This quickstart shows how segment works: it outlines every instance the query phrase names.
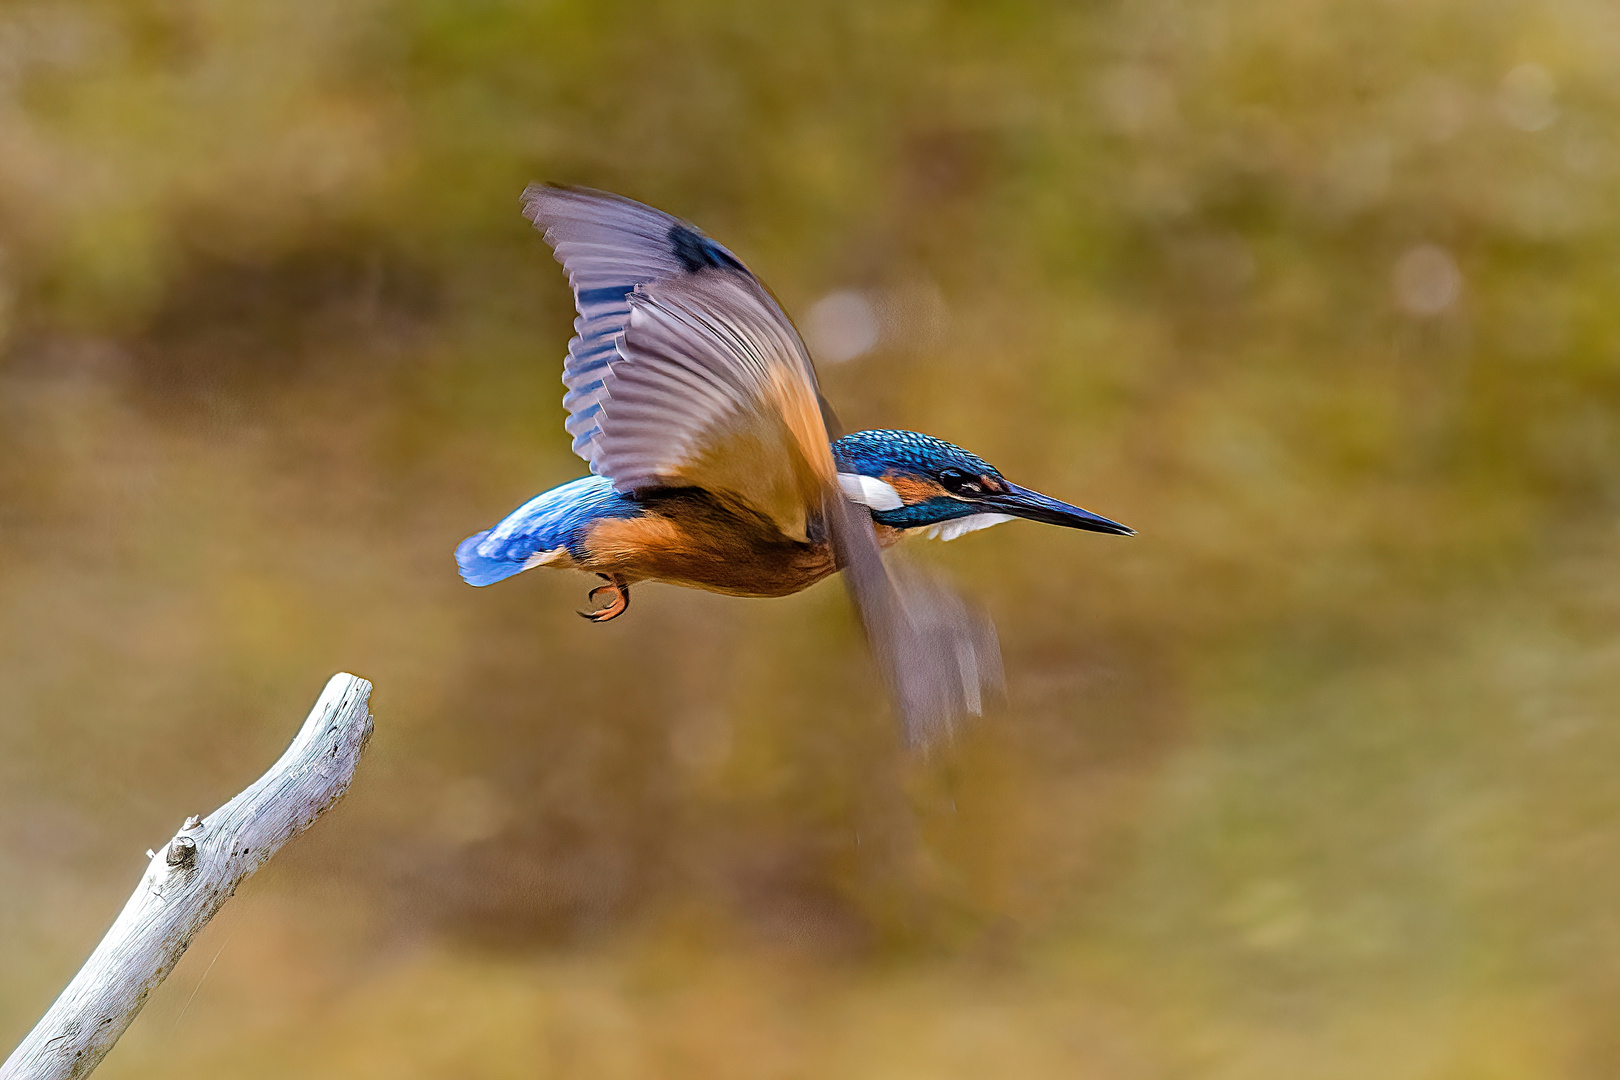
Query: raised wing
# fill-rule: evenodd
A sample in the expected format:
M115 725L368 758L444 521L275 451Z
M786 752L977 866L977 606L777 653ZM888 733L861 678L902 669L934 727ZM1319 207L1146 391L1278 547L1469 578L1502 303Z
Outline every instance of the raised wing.
M822 487L832 482L834 471L810 361L796 333L776 302L732 254L683 221L627 199L591 191L535 186L524 194L524 212L544 233L571 280L579 313L565 371L567 422L577 452L621 493L689 485L732 496L772 518L789 536L804 537L809 510L819 506Z

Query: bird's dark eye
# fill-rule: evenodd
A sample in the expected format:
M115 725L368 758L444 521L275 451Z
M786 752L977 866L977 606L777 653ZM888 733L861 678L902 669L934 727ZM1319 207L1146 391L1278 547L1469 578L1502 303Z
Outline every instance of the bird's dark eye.
M954 468L946 468L938 474L939 483L950 493L966 498L976 498L984 494L984 490L979 478Z

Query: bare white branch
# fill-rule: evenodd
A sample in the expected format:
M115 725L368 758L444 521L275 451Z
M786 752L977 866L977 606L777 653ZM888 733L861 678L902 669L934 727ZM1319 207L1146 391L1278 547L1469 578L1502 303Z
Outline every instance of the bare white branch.
M37 1025L0 1068L0 1080L63 1080L89 1076L141 1009L151 991L166 978L193 939L243 881L295 835L305 830L346 793L373 726L366 704L372 684L349 674L333 676L291 746L263 777L207 818L189 818L173 839L154 855L138 888L90 958Z

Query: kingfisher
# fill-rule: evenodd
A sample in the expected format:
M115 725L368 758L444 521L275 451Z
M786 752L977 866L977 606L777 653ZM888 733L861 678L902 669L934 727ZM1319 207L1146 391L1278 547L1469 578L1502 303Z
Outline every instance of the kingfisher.
M586 619L604 624L627 611L633 584L658 581L743 597L789 596L841 570L912 742L920 742L978 699L973 683L992 662L993 633L974 628L964 606L929 589L908 588L886 571L880 552L913 534L946 540L1017 518L1102 533L1132 536L1133 529L1017 484L972 452L933 436L906 430L869 430L840 435L835 415L822 397L808 350L776 299L736 256L689 223L622 196L581 188L532 184L521 197L524 216L542 233L572 285L577 315L563 370L567 431L592 474L545 491L459 545L455 555L464 581L482 587L537 567L587 571L604 582L589 592Z

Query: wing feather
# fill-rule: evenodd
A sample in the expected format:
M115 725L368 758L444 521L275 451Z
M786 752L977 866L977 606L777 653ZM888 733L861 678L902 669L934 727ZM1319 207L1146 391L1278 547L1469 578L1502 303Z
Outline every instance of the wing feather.
M733 255L691 226L661 212L616 196L576 189L532 187L525 193L524 212L544 233L573 285L578 313L564 373L574 450L621 492L691 485L732 496L772 518L787 535L801 538L834 473L812 365L795 330L773 298Z
M605 375L595 463L622 490L693 485L734 497L771 518L786 535L802 538L835 473L811 367L797 336L768 295L753 279L718 268L639 287L630 298L631 314L617 347L622 359Z
M597 462L605 374L620 358L616 344L630 317L630 295L637 286L679 277L708 267L724 267L748 274L736 257L691 226L663 212L616 195L584 189L532 184L522 195L523 213L542 233L563 266L574 292L577 313L563 378L567 391L563 402L570 415L565 427L573 437L573 449L601 475Z

